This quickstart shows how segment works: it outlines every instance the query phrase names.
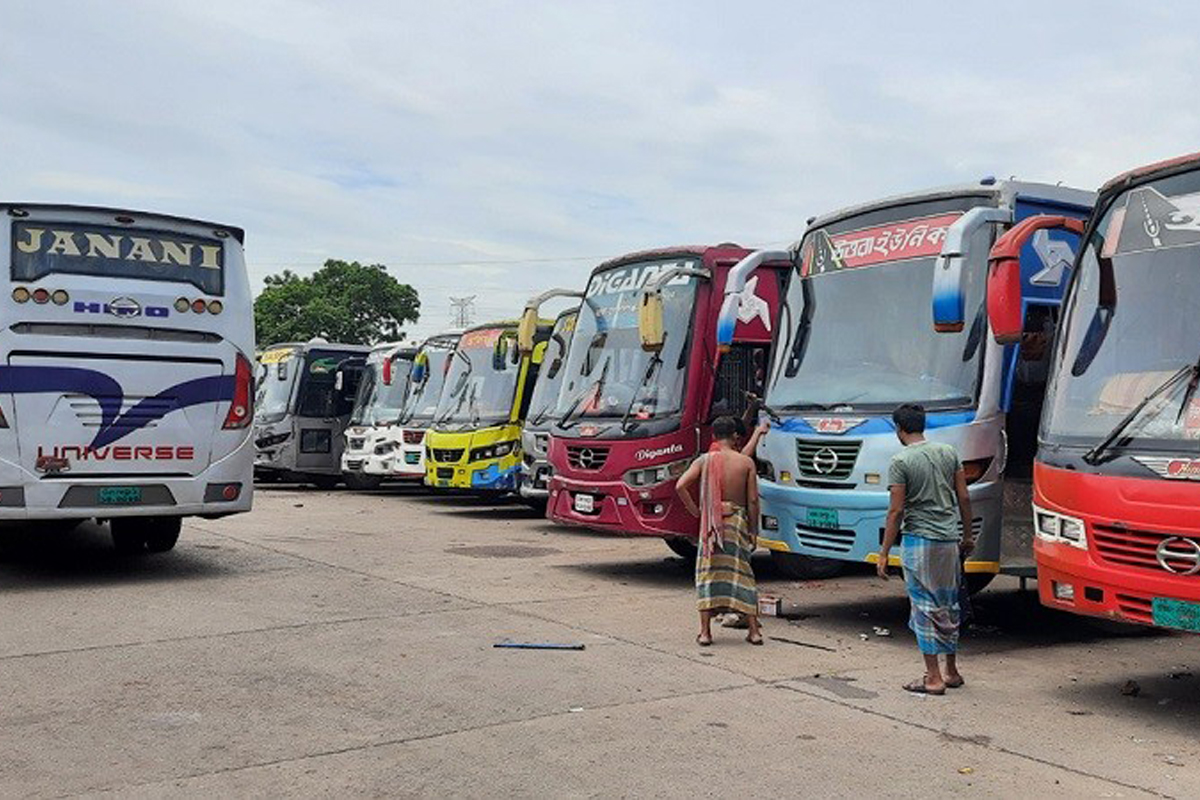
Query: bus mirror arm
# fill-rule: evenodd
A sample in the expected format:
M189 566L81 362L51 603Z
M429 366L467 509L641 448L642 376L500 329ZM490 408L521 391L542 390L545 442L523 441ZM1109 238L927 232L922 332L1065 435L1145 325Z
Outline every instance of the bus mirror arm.
M518 352L522 355L528 355L534 350L536 333L539 321L539 310L542 304L551 299L562 297L583 299L585 295L583 291L555 288L536 295L527 302L518 326L517 337Z
M1012 221L1011 210L985 207L976 207L965 213L949 227L935 266L932 290L932 309L934 328L938 333L954 333L962 331L965 323L965 295L963 283L963 264L968 255L967 251L970 240L978 230L989 224L1003 224Z
M661 350L665 342L664 315L662 288L677 277L697 277L703 279L711 279L712 273L708 270L689 267L677 267L665 271L657 276L652 282L643 287L638 308L638 328L643 350L650 352L656 352Z
M728 350L732 343L747 281L752 273L763 263L781 261L789 262L793 260L792 252L761 250L747 255L731 268L727 276L724 292L724 298L717 321L717 346L720 351Z
M988 317L995 341L1002 344L1019 342L1024 325L1024 310L1021 297L1022 291L1020 259L1023 248L1038 230L1059 229L1079 235L1083 235L1085 220L1058 215L1039 215L1024 219L1002 235L993 246L989 255L987 294Z

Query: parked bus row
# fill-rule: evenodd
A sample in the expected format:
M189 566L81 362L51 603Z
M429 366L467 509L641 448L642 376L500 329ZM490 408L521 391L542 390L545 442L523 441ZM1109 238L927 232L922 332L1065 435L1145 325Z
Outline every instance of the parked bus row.
M798 244L785 251L752 251L730 244L637 252L597 266L583 289L555 289L530 299L521 317L430 339L417 348L386 344L370 352L318 342L267 349L262 365L296 360L296 376L276 366L259 389L259 471L345 478L360 487L384 479L413 479L447 492L518 494L564 525L660 537L684 556L694 555L698 524L675 497L674 481L709 444L711 421L722 415L762 417L770 426L758 444L763 544L784 573L800 578L835 575L846 563L877 561L888 503L887 465L900 446L889 415L900 403L921 402L928 410L928 438L953 444L962 457L972 501L977 548L964 565L969 586L977 591L1000 573L1037 578L1043 603L1072 612L1200 631L1200 344L1190 304L1200 235L1200 154L1126 173L1095 192L1061 186L994 179L874 201L812 218ZM314 421L278 430L268 413L273 380L286 383L302 409L306 378L324 389ZM539 315L546 300L577 297L578 305L552 321ZM342 442L319 431L342 420L350 423ZM324 467L309 469L301 456L320 450Z

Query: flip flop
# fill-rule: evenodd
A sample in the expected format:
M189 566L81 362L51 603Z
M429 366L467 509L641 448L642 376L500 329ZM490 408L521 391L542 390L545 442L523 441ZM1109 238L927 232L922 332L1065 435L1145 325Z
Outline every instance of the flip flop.
M710 646L714 643L711 638L707 639L708 640L703 639L702 635L698 634L696 637L696 641L698 645L702 647L706 647Z
M953 682L948 680L945 682L945 686L950 689L955 689L963 687L965 684L965 680L960 677L956 682Z
M751 636L752 635L747 635L746 640L748 642L752 645L758 646L762 646L764 643L764 639L760 636L756 639Z
M945 694L945 689L939 690L929 689L925 684L923 678L904 685L903 688L906 691L917 694L925 694L939 696Z

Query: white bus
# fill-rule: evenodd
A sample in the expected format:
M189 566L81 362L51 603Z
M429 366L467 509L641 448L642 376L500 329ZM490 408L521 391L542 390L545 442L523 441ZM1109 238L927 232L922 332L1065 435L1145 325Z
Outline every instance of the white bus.
M7 266L4 320L0 333L5 358L0 367L0 520L110 521L115 548L126 553L167 551L176 544L184 516L218 517L251 509L253 448L250 438L254 342L250 293L243 255L243 231L234 227L152 213L67 205L1 204L9 235L0 238L0 251Z
M418 348L397 342L377 344L367 357L345 436L346 440L341 459L341 468L346 485L352 489L376 489L388 474L381 464L399 447L398 432L393 430L397 424L408 389L409 377Z

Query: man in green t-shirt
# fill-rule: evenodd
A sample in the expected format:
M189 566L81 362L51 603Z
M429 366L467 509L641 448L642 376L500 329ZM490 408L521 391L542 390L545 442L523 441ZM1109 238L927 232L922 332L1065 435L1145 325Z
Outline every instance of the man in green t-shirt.
M957 451L949 445L925 440L925 409L918 404L905 404L892 413L897 435L904 448L891 459L888 478L890 499L883 542L878 556L877 573L886 580L889 552L903 530L902 563L911 606L909 626L914 632L925 663L924 678L905 685L907 691L939 695L964 685L956 660L960 617L959 594L961 560L973 550L970 501L962 466ZM944 678L938 656L945 655L946 666Z

